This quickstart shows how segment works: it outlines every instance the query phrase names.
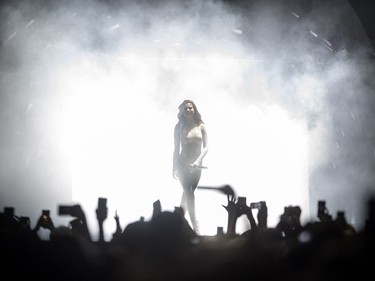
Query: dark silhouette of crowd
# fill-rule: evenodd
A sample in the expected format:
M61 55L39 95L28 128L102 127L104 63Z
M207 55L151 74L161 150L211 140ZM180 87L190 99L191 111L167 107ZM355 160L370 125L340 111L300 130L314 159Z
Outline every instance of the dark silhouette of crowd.
M14 207L5 207L0 216L1 270L4 279L25 280L105 280L109 281L132 280L182 281L199 280L213 281L228 280L330 280L371 278L375 249L375 200L371 197L367 203L368 209L365 226L361 229L356 229L346 221L344 211L338 211L336 217L329 213L324 201L318 201L318 213L316 219L304 224L300 222L301 210L300 206L286 206L276 226L271 228L267 224L267 205L265 201L247 205L241 203L233 193L227 192L227 205L223 206L228 214L227 228L218 227L218 234L210 236L198 235L185 218L183 210L179 207L175 207L174 211L163 211L160 200L154 201L152 217L146 221L143 216L137 221L128 224L122 229L119 216L115 214L116 230L107 242L104 238L103 222L107 219L106 198L99 198L98 208L95 210L99 228L99 239L94 241L88 227L85 214L80 205L60 206L60 213L69 214L72 219L67 226L62 225L56 226L49 215L48 210L43 210L35 225L31 226L29 217L17 217ZM238 218L244 215L249 221L250 228L242 233L236 233L236 225ZM49 230L49 239L41 239L39 233L41 229Z

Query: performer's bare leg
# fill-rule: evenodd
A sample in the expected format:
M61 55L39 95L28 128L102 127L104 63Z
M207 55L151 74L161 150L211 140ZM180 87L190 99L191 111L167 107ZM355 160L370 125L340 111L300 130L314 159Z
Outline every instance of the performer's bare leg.
M195 232L199 234L199 227L198 222L196 217L195 202L195 197L194 192L188 192L190 193L186 196L187 198L187 208L192 225Z
M184 216L186 214L187 208L187 200L185 192L183 192L182 195L180 207L182 208Z
M183 210L184 214L188 212L192 226L195 232L199 234L199 227L196 215L195 202L195 196L194 192L197 186L201 176L201 170L194 170L193 173L190 169L184 171L180 173L180 177L179 179L183 188L183 192L181 200L181 205L180 205Z

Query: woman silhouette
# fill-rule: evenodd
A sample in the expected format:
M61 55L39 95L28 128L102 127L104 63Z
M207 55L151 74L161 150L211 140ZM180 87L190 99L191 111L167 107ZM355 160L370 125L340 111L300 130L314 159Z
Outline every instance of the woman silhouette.
M173 165L173 177L179 181L183 189L183 192L181 200L181 207L185 212L188 211L193 230L199 233L199 227L195 210L195 197L194 192L201 178L202 166L202 162L208 151L208 145L207 130L199 112L195 104L192 100L184 100L179 106L178 118L178 122L175 126L174 131L174 142Z

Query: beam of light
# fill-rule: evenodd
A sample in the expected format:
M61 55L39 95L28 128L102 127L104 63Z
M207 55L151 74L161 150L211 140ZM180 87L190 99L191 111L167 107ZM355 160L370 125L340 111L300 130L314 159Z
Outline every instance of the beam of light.
M108 198L109 212L106 239L110 239L115 227L113 217L116 210L119 215L123 226L142 217L149 219L152 213L152 203L160 198L164 210L173 210L175 206L179 206L182 190L178 182L172 178L173 127L176 121L177 107L184 98L191 98L196 101L209 130L210 150L206 160L209 168L203 172L201 183L207 185L232 184L240 195L248 198L249 202L264 200L272 206L269 210L270 225L274 224L286 205L292 204L301 205L308 216L307 181L307 134L304 120L291 120L287 112L278 106L270 105L262 108L257 105L243 106L225 92L234 93L243 82L242 76L249 66L248 62L223 57L223 60L144 60L140 59L128 60L119 59L114 63L84 59L80 62L70 65L60 73L61 79L60 91L71 93L64 96L61 121L60 143L68 157L72 172L73 201L81 203L85 210L95 210L98 196ZM226 197L210 192L196 191L197 213L203 235L214 235L218 226L226 226L227 216L223 207L226 203ZM176 86L177 79L179 86L172 101L166 99L165 104L156 101L153 96ZM92 233L98 233L94 212L87 212ZM168 73L161 81L156 78L161 69ZM239 221L239 231L246 229L247 224ZM64 83L75 80L74 84Z

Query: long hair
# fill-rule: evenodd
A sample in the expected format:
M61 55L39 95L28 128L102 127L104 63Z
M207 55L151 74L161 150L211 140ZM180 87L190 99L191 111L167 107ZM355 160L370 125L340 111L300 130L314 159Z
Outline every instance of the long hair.
M198 110L195 104L192 100L185 100L178 106L179 111L177 115L178 119L179 119L178 123L182 124L185 120L184 111L185 106L187 103L191 103L194 109L194 113L193 118L196 124L200 124L204 123Z

